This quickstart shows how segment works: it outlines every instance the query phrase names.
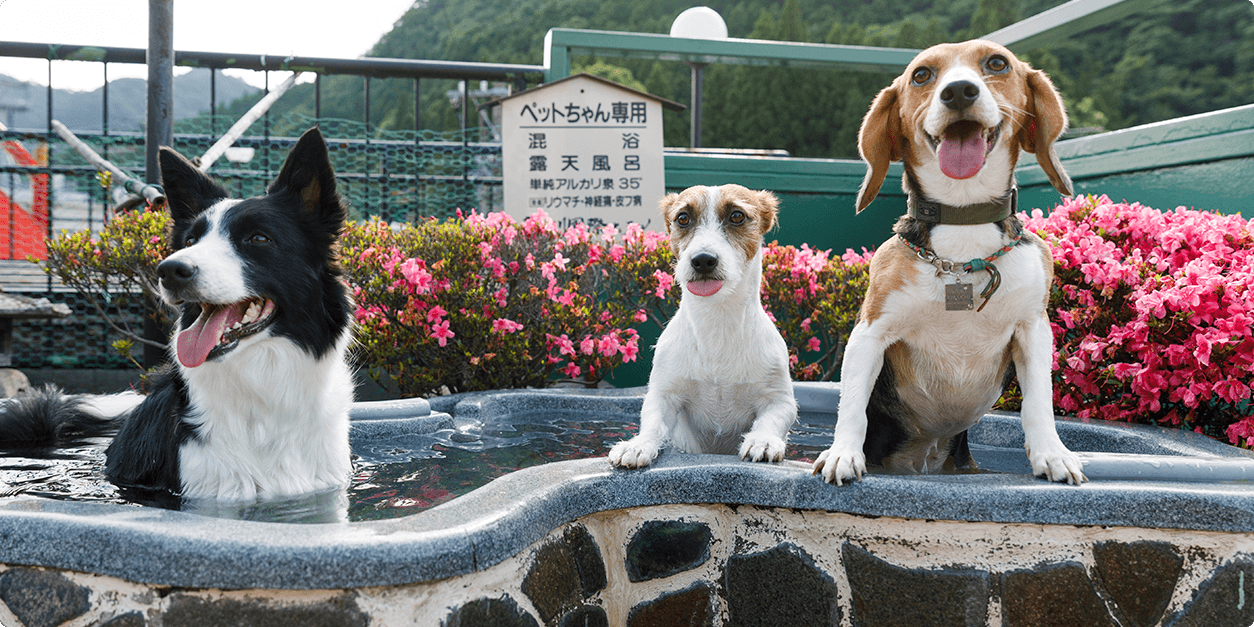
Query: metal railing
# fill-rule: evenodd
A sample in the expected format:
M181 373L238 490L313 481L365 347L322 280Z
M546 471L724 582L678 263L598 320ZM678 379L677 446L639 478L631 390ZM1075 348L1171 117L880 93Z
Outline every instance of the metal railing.
M328 138L333 159L356 217L372 216L390 220L413 220L420 216L442 216L457 207L492 209L500 206L499 142L482 141L468 85L472 80L493 81L517 90L543 79L543 66L373 58L349 59L175 51L174 65L209 69L209 96L201 129L174 133L173 146L189 157L200 155L232 121L221 114L217 83L221 69L241 69L263 72L268 93L271 72L313 73L313 115L285 120L287 128L320 125ZM142 155L145 137L138 132L118 132L110 127L110 64L144 64L145 49L13 42L0 42L0 57L46 59L49 65L43 128L0 129L0 145L39 156L18 160L0 151L0 209L0 260L7 260L0 285L9 289L48 291L56 288L49 278L37 285L36 269L18 261L33 251L38 258L42 239L61 230L98 229L116 200L94 183L95 170L65 146L52 130L56 94L52 62L65 61L99 63L103 80L99 132L75 130L86 143L123 168L152 183L157 176L146 174ZM258 157L246 164L224 162L211 173L244 196L261 192L295 138L273 136L274 121L268 111L256 127L261 132L243 136L234 145L255 150ZM382 78L412 80L414 118L413 129L380 131L371 119L372 82ZM460 130L449 132L424 131L422 115L422 80L459 80ZM360 119L323 119L323 77L338 75L360 76L363 81ZM49 189L40 199L33 193L34 181L41 181Z
M249 162L220 161L209 173L243 197L263 193L301 129L318 124L326 136L342 189L355 216L407 221L427 216L444 217L458 207L492 210L501 206L500 143L483 139L470 88L471 81L490 81L515 90L543 80L543 67L527 65L362 58L346 59L175 51L174 65L209 69L209 98L197 124L176 123L171 145L187 157L199 156L234 122L219 99L218 83L222 69L262 71L267 94L273 72L313 73L313 114L266 115L234 144L256 152ZM39 292L58 302L68 302L80 315L58 322L16 322L13 329L17 367L124 367L127 362L110 347L111 334L80 301L25 257L43 258L45 239L60 231L99 230L120 199L98 182L95 169L64 143L51 127L57 98L54 64L69 61L100 64L103 86L100 90L100 123L89 130L73 128L77 136L106 159L143 180L156 183L157 174L145 172L145 133L110 127L110 107L118 98L111 94L110 67L115 64L145 64L145 49L0 42L0 56L47 60L48 72L42 124L0 130L0 288L10 291ZM371 96L383 79L412 81L414 116L411 129L383 131L371 116ZM423 129L423 84L433 80L457 80L460 129L446 132ZM362 79L361 115L350 119L323 117L324 77L353 75ZM124 315L140 316L138 309Z

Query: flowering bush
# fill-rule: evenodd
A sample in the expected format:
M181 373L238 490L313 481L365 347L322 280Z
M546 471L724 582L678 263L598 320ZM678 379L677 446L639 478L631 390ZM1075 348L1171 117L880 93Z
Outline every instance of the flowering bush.
M636 360L641 349L636 325L651 320L661 328L673 312L679 297L673 293L672 254L663 235L631 225L621 234L612 226L593 232L581 224L561 232L541 211L520 224L504 213L473 214L446 221L394 227L379 223L350 226L344 238L342 256L357 303L359 362L375 377L407 395L544 385L561 380L595 383L617 365ZM866 285L866 259L852 254L847 263L823 251L770 244L764 251L763 300L789 345L793 376L799 379L833 378Z
M407 395L542 385L564 380L595 383L617 365L637 360L642 349L636 327L651 320L660 329L677 307L672 256L664 236L629 225L623 233L611 226L594 232L581 224L561 232L542 212L519 224L502 212L393 228L380 223L349 224L342 242L342 262L358 303L358 361L367 371ZM823 251L771 244L765 247L762 299L789 345L794 379L833 379L865 288L867 258L849 253L844 261ZM102 317L124 338L114 344L126 354L134 343L149 343L123 319L108 316L109 305L142 296L159 303L155 267L169 252L166 239L170 218L162 211L141 210L117 215L98 233L64 233L51 242L45 270L90 299Z
M125 311L127 302L137 298L139 302L160 303L156 267L169 252L167 238L169 223L168 215L164 210L139 209L114 215L95 235L91 231L63 232L49 242L47 247L48 257L42 268L84 297L110 327L124 337L113 344L120 353L129 357L131 348L135 343L152 345L164 350L165 345L144 339L142 328L131 328L124 316L113 316L110 312ZM169 313L160 307L153 314L163 325L167 320Z
M1248 446L1254 443L1254 410L1250 407L1254 368L1254 291L1254 227L1238 215L1221 215L1184 209L1163 212L1136 204L1113 203L1105 197L1075 197L1045 216L1037 209L1025 224L1052 244L1056 277L1051 295L1052 323L1055 338L1054 401L1058 409L1082 417L1175 425Z
M621 234L612 226L593 231L581 224L561 232L546 214L539 212L520 223L503 213L459 215L454 219L393 227L380 223L350 225L343 240L342 257L357 304L359 362L375 377L407 395L549 385L556 379L595 383L616 365L637 360L640 349L636 324L652 319L661 323L668 315L665 297L674 280L668 272L670 255L663 236L631 225Z
M817 251L804 244L799 248L783 246L773 242L764 248L762 298L764 305L783 336L789 349L791 374L795 380L832 380L838 375L844 348L853 327L867 287L870 253L857 254L849 250L843 258L831 258L831 250Z

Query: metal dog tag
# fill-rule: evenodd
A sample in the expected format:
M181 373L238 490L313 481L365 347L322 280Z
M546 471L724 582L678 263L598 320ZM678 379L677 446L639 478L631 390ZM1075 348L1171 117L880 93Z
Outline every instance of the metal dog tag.
M969 283L955 283L945 285L945 309L948 311L968 311L974 309L973 285Z

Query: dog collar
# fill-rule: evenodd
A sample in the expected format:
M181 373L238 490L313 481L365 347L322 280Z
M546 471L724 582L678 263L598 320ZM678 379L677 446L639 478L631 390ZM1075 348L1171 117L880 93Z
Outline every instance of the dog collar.
M955 277L956 284L947 286L947 309L950 309L951 292L950 288L960 285L968 285L963 306L952 307L959 310L972 308L969 284L962 284L961 276L972 272L987 271L991 279L980 295L984 300L976 311L981 311L1001 285L1001 275L993 262L1010 252L1020 241L1023 236L1017 235L1006 245L987 257L974 259L964 263L955 262L938 256L932 251L909 242L903 235L897 234L898 238L922 260L937 268L937 276L948 274Z
M907 198L909 216L920 221L934 224L967 225L994 223L1005 219L1017 211L1017 187L1012 187L1009 194L1004 198L988 202L959 207L945 204L921 198L916 199L912 196Z

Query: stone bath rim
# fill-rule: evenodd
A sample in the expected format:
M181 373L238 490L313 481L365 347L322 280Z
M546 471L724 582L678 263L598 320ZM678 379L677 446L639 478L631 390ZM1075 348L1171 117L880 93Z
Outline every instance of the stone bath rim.
M1254 486L1242 482L1213 484L1098 479L1081 487L1047 483L1025 474L973 474L918 476L868 475L862 483L838 488L824 483L800 463L753 464L729 456L666 454L651 468L638 471L614 471L603 458L551 463L517 471L439 507L399 519L331 524L267 523L209 518L180 511L21 497L0 504L0 563L67 569L159 585L229 589L328 589L392 585L430 581L481 570L518 553L559 526L592 513L650 505L716 503L848 513L860 516L1052 525L1139 527L1254 533ZM1249 453L1192 434L1132 426L1060 420L1060 433L1070 447L1089 438L1122 434L1143 441L1140 452L1234 460L1250 460ZM630 407L641 391L619 390L603 394L565 391L494 392L453 399L472 414L520 403L554 402L565 407L612 403L614 408ZM1018 425L1014 416L990 414L972 440L1011 445ZM802 408L833 407L837 384L797 384ZM432 409L457 409L437 400Z

